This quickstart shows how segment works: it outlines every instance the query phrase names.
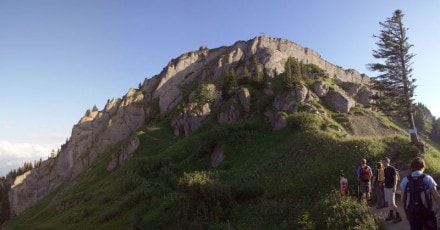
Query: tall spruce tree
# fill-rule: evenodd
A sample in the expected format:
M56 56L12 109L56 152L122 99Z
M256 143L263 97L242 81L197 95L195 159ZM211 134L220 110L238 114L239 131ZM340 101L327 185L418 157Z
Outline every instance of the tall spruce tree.
M434 118L433 121L432 125L432 129L429 136L431 139L439 143L440 143L440 118Z
M368 65L369 70L381 72L378 76L373 78L373 88L380 91L382 95L379 102L381 107L386 111L393 112L393 114L405 119L409 124L409 131L412 143L416 145L423 152L423 147L419 141L417 134L413 116L413 100L415 85L415 80L412 76L411 59L415 56L408 51L413 45L409 44L406 32L408 29L403 26L402 19L404 15L401 10L396 10L391 18L386 19L384 22L379 22L381 28L380 35L374 37L379 39L376 43L378 49L373 51L373 56L377 59L384 59L384 63L372 63Z

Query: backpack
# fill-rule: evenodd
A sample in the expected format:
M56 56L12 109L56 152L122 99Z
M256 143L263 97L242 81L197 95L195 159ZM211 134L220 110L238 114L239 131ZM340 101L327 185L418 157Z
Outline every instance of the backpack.
M360 180L365 181L369 181L370 179L371 171L369 170L371 170L369 166L365 165L363 166L361 166L360 171Z
M433 213L432 208L432 199L430 195L428 186L423 180L426 175L423 174L416 178L413 178L411 175L407 176L408 182L406 185L404 193L404 209L408 218L419 218L427 216Z

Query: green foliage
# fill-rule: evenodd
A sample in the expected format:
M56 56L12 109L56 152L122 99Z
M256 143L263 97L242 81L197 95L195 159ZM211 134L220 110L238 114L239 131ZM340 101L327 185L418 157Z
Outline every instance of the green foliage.
M301 113L294 114L288 117L288 125L294 130L311 131L316 130L320 130L323 123L322 119L317 115L303 112Z
M436 120L435 118L432 124L432 129L429 136L430 138L438 143L440 143L440 120L438 117Z
M310 214L307 212L303 212L299 217L298 215L297 222L297 229L306 230L311 230L315 229L315 226L312 220L311 221Z
M252 59L253 61L254 68L254 72L252 76L251 82L254 87L258 89L261 89L265 84L265 78L264 73L260 68L260 64L258 61L257 57L254 55Z
M310 86L315 80L326 77L325 71L314 64L305 64L297 59L293 57L289 57L285 64L285 71L282 75L284 88L290 90L294 89L295 87L303 81L307 82Z
M338 191L332 191L332 192L324 196L322 200L322 207L319 208L323 211L321 217L323 220L321 221L325 224L324 229L362 229L379 230L379 223L370 213L367 206L362 205L358 202L356 198L348 197L341 197Z
M302 67L303 72L303 76L305 76L308 78L314 79L317 80L317 79L326 77L327 75L324 70L319 67L315 64L309 63L311 64L303 64Z
M381 74L373 78L373 88L382 93L379 106L385 112L391 115L395 114L410 121L408 113L412 112L412 108L415 85L415 80L412 76L412 69L411 67L413 55L409 51L412 46L408 41L406 34L407 28L404 27L402 20L404 15L400 10L396 10L391 18L379 23L381 27L380 35L376 36L378 49L373 51L373 56L377 59L383 59L385 63L373 63L369 64L369 69L373 71L377 71Z
M248 68L245 66L244 66L242 71L240 75L239 82L238 80L239 85L249 84L250 82L250 74Z
M185 171L183 178L179 180L179 184L184 193L187 195L181 204L180 208L184 211L184 215L187 223L194 226L207 227L213 223L218 223L226 221L229 216L230 211L232 207L232 199L229 186L219 180L218 176L211 172L196 171L192 173L186 173Z
M224 78L224 82L222 88L222 92L223 98L227 100L228 99L235 95L238 89L238 84L236 78L234 69L230 69L225 75Z
M302 66L298 60L298 59L291 57L289 57L286 62L285 65L285 72L283 76L283 79L285 88L290 90L294 89L297 84L301 81L303 77L302 72Z
M92 109L92 112L96 112L100 110L98 108L95 104Z
M201 84L196 90L196 96L195 96L198 103L202 105L207 103L211 103L215 101L217 95L216 94L216 88L214 84Z
M85 115L83 115L87 117L90 116L91 112L91 110L89 109L87 109Z

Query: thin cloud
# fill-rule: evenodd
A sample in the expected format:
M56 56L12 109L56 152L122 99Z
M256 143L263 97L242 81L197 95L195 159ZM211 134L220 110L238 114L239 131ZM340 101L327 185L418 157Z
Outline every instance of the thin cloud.
M53 146L25 143L12 143L8 141L0 140L0 156L12 156L16 158L26 158L41 157L48 156L53 148Z
M56 147L49 145L44 145L25 143L14 143L4 140L0 140L0 175L4 175L13 169L16 169L24 164L24 162L33 162L40 159L40 158L44 160L49 156L51 152Z

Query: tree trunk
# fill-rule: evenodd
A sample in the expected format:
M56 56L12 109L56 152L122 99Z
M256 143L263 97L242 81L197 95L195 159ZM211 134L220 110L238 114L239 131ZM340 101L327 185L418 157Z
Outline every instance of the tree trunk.
M419 141L415 124L412 112L408 112L407 116L408 116L409 127L409 131L412 144L414 144L421 153L423 153L425 152L424 148L424 144Z

